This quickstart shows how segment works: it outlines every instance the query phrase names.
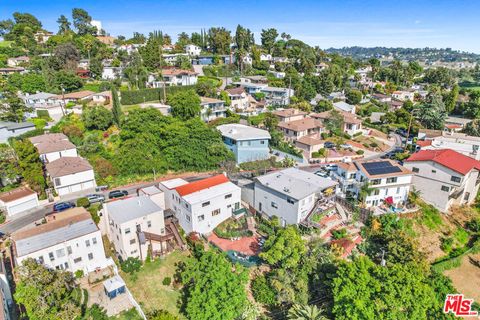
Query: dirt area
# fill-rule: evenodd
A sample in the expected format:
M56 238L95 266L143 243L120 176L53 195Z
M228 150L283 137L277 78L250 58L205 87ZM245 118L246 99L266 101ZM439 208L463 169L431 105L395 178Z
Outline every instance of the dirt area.
M382 152L390 149L392 147L381 140L371 136L357 136L351 140L352 142L356 142L361 144L363 149L366 149L375 152ZM363 145L365 144L369 146L368 148ZM346 143L350 143L350 141L349 142Z
M432 262L441 257L445 255L445 254L440 247L441 243L441 238L443 234L441 230L432 230L425 226L420 225L416 224L413 229L416 234L417 234L416 238L419 244L419 250L425 254L427 261ZM443 232L448 233L447 227Z
M480 267L475 265L475 261L480 262L480 254L476 254L474 255L468 255L463 258L461 266L457 268L445 271L444 274L451 278L454 286L458 291L466 296L466 297L474 299L476 301L480 301L480 291L478 290L480 287Z

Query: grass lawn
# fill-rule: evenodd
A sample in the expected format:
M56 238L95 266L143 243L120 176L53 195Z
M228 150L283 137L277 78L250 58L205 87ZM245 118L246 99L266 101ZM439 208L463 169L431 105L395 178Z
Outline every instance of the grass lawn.
M179 311L177 303L180 297L180 291L172 286L166 286L162 284L163 278L168 277L173 278L176 268L175 264L181 261L185 261L188 256L187 252L179 251L174 251L163 259L157 259L153 262L145 264L138 273L132 276L121 272L121 275L135 299L140 303L145 313L154 309L163 309L168 311L183 318Z
M461 88L475 90L480 90L480 83L468 81L464 81L459 84Z
M134 308L121 312L118 316L114 317L111 317L112 320L114 319L123 320L140 320L144 319L140 316L135 308Z
M10 47L13 42L14 41L0 41L0 47Z

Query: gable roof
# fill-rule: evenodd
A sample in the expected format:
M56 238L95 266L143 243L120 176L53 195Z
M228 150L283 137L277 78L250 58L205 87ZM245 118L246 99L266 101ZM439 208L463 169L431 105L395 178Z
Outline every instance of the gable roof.
M245 92L244 88L242 86L238 87L229 89L225 89L226 92L230 95L239 95Z
M52 98L59 99L64 99L62 98L69 99L80 99L85 98L95 93L95 92L87 90L83 90L85 91L74 92L63 95L58 95Z
M65 134L61 133L47 133L49 134L45 134L29 138L29 139L33 145L38 144L44 143L51 142L51 143L63 140L68 140L68 138Z
M275 115L281 117L289 117L299 115L306 115L309 113L293 108L288 108L290 109L278 110L271 112Z
M280 122L277 127L279 127L295 131L302 131L315 128L319 128L324 127L321 121L311 118L303 118L305 119L301 119L287 122Z
M60 177L72 174L86 171L93 170L93 168L88 161L80 157L63 157L46 164L46 169L48 173L51 177Z
M480 170L480 161L474 159L469 157L450 149L442 149L440 150L422 150L412 155L406 160L407 162L420 161L432 161L437 163L452 170L465 175L469 173L473 169Z
M201 180L196 181L174 188L182 197L196 192L216 186L225 183L229 182L228 178L224 174L220 174L215 176Z
M35 194L35 192L29 188L25 186L24 187L20 187L12 190L1 193L0 194L0 201L6 203L10 202L26 197L30 195Z

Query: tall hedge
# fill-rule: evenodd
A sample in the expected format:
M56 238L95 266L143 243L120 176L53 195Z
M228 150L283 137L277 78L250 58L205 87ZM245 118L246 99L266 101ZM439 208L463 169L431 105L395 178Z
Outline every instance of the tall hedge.
M163 88L149 88L145 89L126 91L121 91L121 101L122 105L129 105L138 104L151 101L159 101L163 99ZM166 91L167 95L170 93L175 93L175 92L187 90L195 88L195 86L173 86L169 87L166 87Z

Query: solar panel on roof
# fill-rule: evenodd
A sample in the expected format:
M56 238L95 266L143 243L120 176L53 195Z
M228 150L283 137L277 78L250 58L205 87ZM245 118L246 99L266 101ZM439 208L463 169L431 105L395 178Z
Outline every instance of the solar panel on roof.
M364 163L363 165L368 174L373 175L380 175L401 172L401 170L398 166L394 166L388 161L382 161L378 162Z

